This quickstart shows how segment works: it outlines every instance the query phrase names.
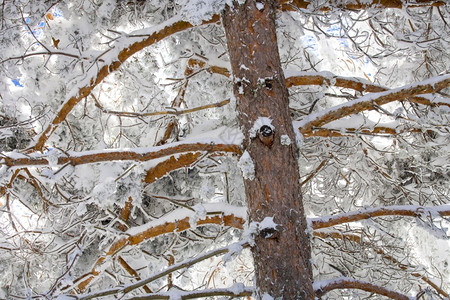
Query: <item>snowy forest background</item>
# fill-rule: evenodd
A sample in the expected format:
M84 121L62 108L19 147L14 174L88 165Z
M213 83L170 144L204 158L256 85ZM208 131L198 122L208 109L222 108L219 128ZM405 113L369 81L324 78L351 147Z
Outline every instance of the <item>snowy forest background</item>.
M197 290L209 292L209 296L249 297L253 290L253 260L247 246L252 236L252 224L246 223L246 202L242 177L252 177L252 164L242 157L241 140L226 41L219 14L227 1L188 0L72 1L3 1L1 6L0 47L0 145L2 163L0 181L0 298L50 298L78 295L81 300L104 292L105 297L128 299L143 294L174 298ZM370 283L422 299L445 299L450 291L449 199L450 195L450 133L449 118L450 6L443 1L404 1L402 8L368 6L361 10L346 4L352 1L315 1L304 7L302 1L284 2L276 16L278 44L290 97L290 110L296 132L298 145L303 200L311 230L312 260L315 288L349 278ZM331 299L381 299L380 295L357 289L334 289L325 295ZM338 108L355 107L344 114L333 114ZM331 116L325 122L313 123L324 116ZM174 273L160 273L171 266Z

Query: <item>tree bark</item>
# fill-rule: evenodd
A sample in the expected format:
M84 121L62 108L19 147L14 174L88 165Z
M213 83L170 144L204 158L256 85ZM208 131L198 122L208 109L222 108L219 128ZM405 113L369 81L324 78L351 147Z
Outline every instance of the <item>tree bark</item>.
M275 15L277 0L262 1L248 0L242 6L234 2L234 7L227 7L223 19L234 82L234 94L237 100L237 105L239 122L245 136L244 147L249 154L254 165L254 176L249 176L244 180L248 204L249 222L260 222L271 216L277 225L276 230L260 230L255 237L255 243L252 250L255 265L257 290L260 298L267 294L277 299L314 299L314 291L312 285L312 272L310 260L310 243L301 195L298 168L298 151L295 141L295 136L288 108L289 104L288 93L280 61L276 36ZM262 132L258 131L266 122L256 122L262 118L270 118L272 130Z

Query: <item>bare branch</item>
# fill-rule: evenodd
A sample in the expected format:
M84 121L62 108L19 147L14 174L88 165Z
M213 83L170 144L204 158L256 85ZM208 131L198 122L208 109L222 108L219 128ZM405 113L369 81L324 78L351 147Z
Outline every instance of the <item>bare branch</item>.
M122 117L145 117L165 115L176 115L176 116L190 113L200 111L205 109L222 107L230 102L230 98L216 103L201 106L188 109L180 109L174 108L163 111L152 112L144 113L131 112L115 111L106 109L97 102L97 106L105 113L109 114L113 114Z

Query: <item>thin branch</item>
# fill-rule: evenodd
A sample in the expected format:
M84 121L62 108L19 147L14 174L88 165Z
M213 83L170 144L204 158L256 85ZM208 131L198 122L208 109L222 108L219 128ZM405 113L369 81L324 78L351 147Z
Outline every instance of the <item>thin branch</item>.
M131 212L132 207L132 203L133 199L130 195L128 199L125 203L120 212L120 217L121 219L125 224L122 223L119 223L118 227L121 231L125 231L127 230L127 226L125 225L127 223Z
M175 294L182 299L195 299L207 297L220 296L228 296L233 298L238 297L242 297L251 296L255 291L254 287L247 287L238 283L230 288L224 288L210 289L191 291L178 291L172 292L172 291L156 293L139 296L130 298L130 300L139 300L162 299L171 299Z
M310 180L319 172L321 168L323 168L328 161L328 159L324 159L315 170L311 173L310 172L309 176L299 184L302 186Z
M52 51L48 49L46 50L48 51L42 51L29 53L19 56L17 56L9 57L1 61L0 60L0 64L2 64L8 61L13 60L23 60L30 57L36 56L41 57L47 55L51 56L54 55L65 56L73 58L80 59L88 60L91 58L86 57L82 57L76 54L68 53L69 52L56 51Z
M316 293L316 297L321 298L325 294L333 290L338 289L357 289L365 291L370 293L374 293L388 297L392 299L403 300L411 300L411 298L401 293L388 289L384 287L367 282L350 278L345 277L341 277L333 280L321 281L314 283L314 288Z
M433 216L446 217L450 216L450 204L432 207L428 207L412 205L388 206L373 208L369 208L347 213L338 214L319 218L310 218L308 221L314 230L333 226L345 223L358 221L376 217L389 216L398 216L421 217Z
M120 256L119 255L118 260L119 262L122 266L128 273L139 281L142 280L138 273ZM151 289L146 285L142 285L143 288L146 293L152 293Z
M149 112L145 113L129 112L118 111L110 110L106 109L97 102L96 105L98 107L105 113L109 114L113 114L122 117L133 117L138 118L154 116L167 115L174 115L178 116L184 114L200 111L205 109L222 107L230 102L230 98L222 101L215 103L210 104L192 108L188 109L181 109L173 108L165 111Z
M209 65L205 60L201 59L192 58L188 60L187 66L185 72L185 76L190 77L195 74L199 72L204 70L210 73L219 74L229 78L231 71L227 68L213 65Z

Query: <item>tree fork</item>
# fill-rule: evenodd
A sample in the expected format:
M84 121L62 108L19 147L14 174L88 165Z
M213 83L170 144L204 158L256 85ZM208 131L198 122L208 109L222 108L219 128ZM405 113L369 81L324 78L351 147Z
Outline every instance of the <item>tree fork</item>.
M244 147L249 154L255 166L255 176L244 179L250 222L261 222L266 217L272 217L277 226L275 235L270 238L261 234L255 236L255 244L252 249L255 264L257 292L261 298L265 293L277 299L314 299L314 292L312 284L312 270L310 262L310 244L301 196L298 168L298 151L295 141L295 136L289 112L288 92L279 57L275 24L275 16L277 1L272 0L264 1L247 0L242 6L234 2L234 7L227 7L223 15L223 19L234 83L233 88L237 103L239 122L245 136ZM268 130L262 130L264 126L256 125L259 118L267 118L272 120ZM255 128L260 134L259 139L254 137Z

